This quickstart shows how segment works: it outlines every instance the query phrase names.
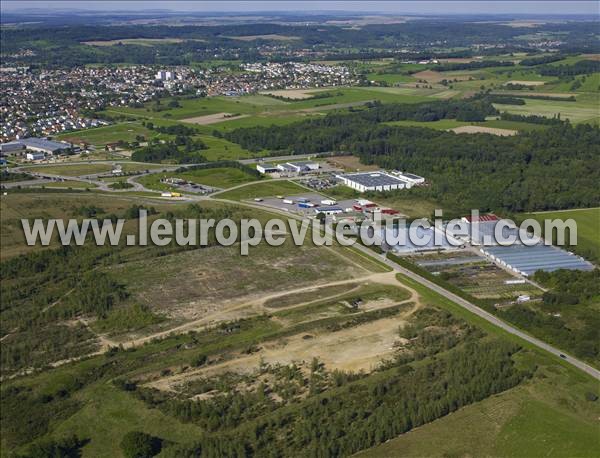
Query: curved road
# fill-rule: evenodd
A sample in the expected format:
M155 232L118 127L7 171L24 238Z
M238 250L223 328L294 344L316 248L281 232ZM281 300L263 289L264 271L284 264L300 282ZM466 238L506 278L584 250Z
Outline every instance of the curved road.
M366 255L382 262L397 272L402 274L439 294L503 330L522 339L535 346L552 354L567 363L581 370L600 382L600 371L586 363L543 341L524 332L500 319L496 316L486 311L425 278L401 266L384 256L379 256L370 249L359 243L355 243L353 247L359 250ZM286 216L287 218L302 219L289 213L280 212L273 209L267 209L263 206L246 203L230 201L223 199L218 200L257 208Z
M571 356L551 345L524 332L500 319L494 315L484 310L438 285L397 264L386 257L377 256L372 250L356 242L353 246L368 256L377 259L396 271L421 284L485 320L509 333L518 337L541 349L554 355L563 361L579 369L600 381L600 371L586 363ZM255 208L290 218L301 219L301 217L255 204L215 198L214 200ZM83 177L69 177L38 173L34 175L55 179L59 178L94 183L103 190L114 192L116 191L107 187L107 183ZM139 175L126 179L134 186L133 190L148 190L135 180ZM300 155L296 156L284 156L267 159L271 160L281 160L298 159L309 155ZM259 159L247 159L238 161L246 164L259 162ZM195 196L191 200L199 200L210 199L210 196ZM165 167L165 169L152 170L148 173L157 173L171 167ZM27 172L26 167L17 167L22 171ZM108 161L91 161L105 163Z

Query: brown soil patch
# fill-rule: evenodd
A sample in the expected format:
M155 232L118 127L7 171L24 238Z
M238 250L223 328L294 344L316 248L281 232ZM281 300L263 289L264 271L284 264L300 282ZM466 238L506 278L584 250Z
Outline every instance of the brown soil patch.
M479 126L461 126L450 130L459 134L463 134L486 133L495 135L500 136L511 136L515 135L519 132L515 130L506 129L494 128Z

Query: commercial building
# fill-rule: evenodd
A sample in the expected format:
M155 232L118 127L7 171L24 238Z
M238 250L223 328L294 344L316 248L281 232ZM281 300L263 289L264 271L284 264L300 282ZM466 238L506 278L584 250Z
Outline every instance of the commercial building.
M298 174L311 172L319 169L319 165L317 162L307 161L300 161L298 162L289 162L282 164L277 164L277 169L281 172L287 174L292 174L296 175Z
M594 270L593 264L574 254L553 246L541 244L531 246L519 245L504 246L482 247L480 251L497 263L519 274L526 276L532 275L539 270L550 272L560 269L579 270Z
M13 141L11 142L0 145L0 151L5 154L11 152L25 151L25 150L43 153L50 155L59 154L68 150L72 149L72 145L65 142L59 142L42 138L31 137Z
M396 171L392 173L399 178L407 183L407 188L409 188L415 185L420 185L425 183L425 178L419 176L414 174Z
M256 165L256 170L261 173L264 174L271 174L280 172L280 171L277 167L269 165L270 164L261 163Z
M345 185L360 192L375 191L388 191L407 188L407 182L393 175L383 172L360 172L362 173L357 173L338 175L337 176Z
M26 159L29 160L43 160L45 157L44 153L38 152L30 152L26 153Z

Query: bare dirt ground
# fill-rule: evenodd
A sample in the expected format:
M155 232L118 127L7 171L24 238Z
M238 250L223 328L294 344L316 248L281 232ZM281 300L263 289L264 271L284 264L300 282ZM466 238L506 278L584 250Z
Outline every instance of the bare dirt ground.
M176 390L177 386L198 377L207 377L228 372L251 373L258 368L260 362L271 364L289 364L295 362L310 361L316 356L329 370L338 369L348 371L364 371L369 372L375 369L380 362L391 356L397 346L403 343L398 334L398 328L407 324L410 318L422 305L417 292L397 282L395 272L370 275L368 281L405 288L411 292L411 298L399 302L388 299L377 299L361 305L362 310L372 310L385 308L397 304L404 304L408 308L392 318L382 319L335 332L305 332L288 337L265 343L259 351L251 355L243 355L221 363L198 369L165 377L149 382L146 386L169 391ZM292 306L288 308L304 307L305 303Z
M367 165L361 164L358 157L354 156L337 156L326 161L334 167L342 168L347 171L372 171L379 170L379 167L376 165Z
M511 136L516 135L519 131L508 129L494 128L479 126L461 126L449 130L451 130L456 133L463 134L487 133L499 136Z
M545 84L545 82L543 81L537 81L517 80L511 80L503 84L505 85L512 84L516 84L526 86L541 86Z
M229 120L239 119L250 116L248 115L237 115L235 116L230 113L221 112L223 113L219 113L183 119L180 121L201 125L208 125Z

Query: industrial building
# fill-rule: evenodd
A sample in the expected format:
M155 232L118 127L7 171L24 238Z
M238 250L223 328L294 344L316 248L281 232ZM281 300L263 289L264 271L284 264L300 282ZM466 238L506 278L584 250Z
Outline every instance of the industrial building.
M484 214L482 215L477 215L473 217L469 215L461 218L467 230L467 234L459 234L457 228L454 237L465 242L469 242L474 245L498 245L495 234L496 229L498 224L502 221L502 236L504 240L514 237L518 240L519 234L519 228L513 224L509 225L507 220L502 220L493 214ZM450 232L453 232L452 227Z
M319 165L317 162L309 161L300 161L298 162L289 162L282 164L277 164L277 169L281 172L287 174L292 174L296 175L298 174L311 172L319 169Z
M360 192L375 191L387 191L408 188L412 187L412 183L405 181L400 178L385 172L360 172L362 173L357 173L338 175L337 176L345 185Z
M425 183L425 178L419 176L414 174L396 171L392 172L392 174L396 176L402 180L408 183L407 188L409 188L413 186L414 185L421 185Z
M561 269L578 270L594 270L593 264L574 254L550 245L539 244L533 246L519 245L503 246L483 247L479 250L498 264L524 276L529 276L539 270L550 272Z
M11 142L0 145L0 151L4 154L12 152L19 152L27 150L46 154L50 155L59 154L68 150L72 149L72 145L65 142L59 142L42 138L31 137L13 141Z
M268 174L279 173L280 171L277 167L266 164L264 163L260 163L256 165L256 169L259 173L264 174Z

